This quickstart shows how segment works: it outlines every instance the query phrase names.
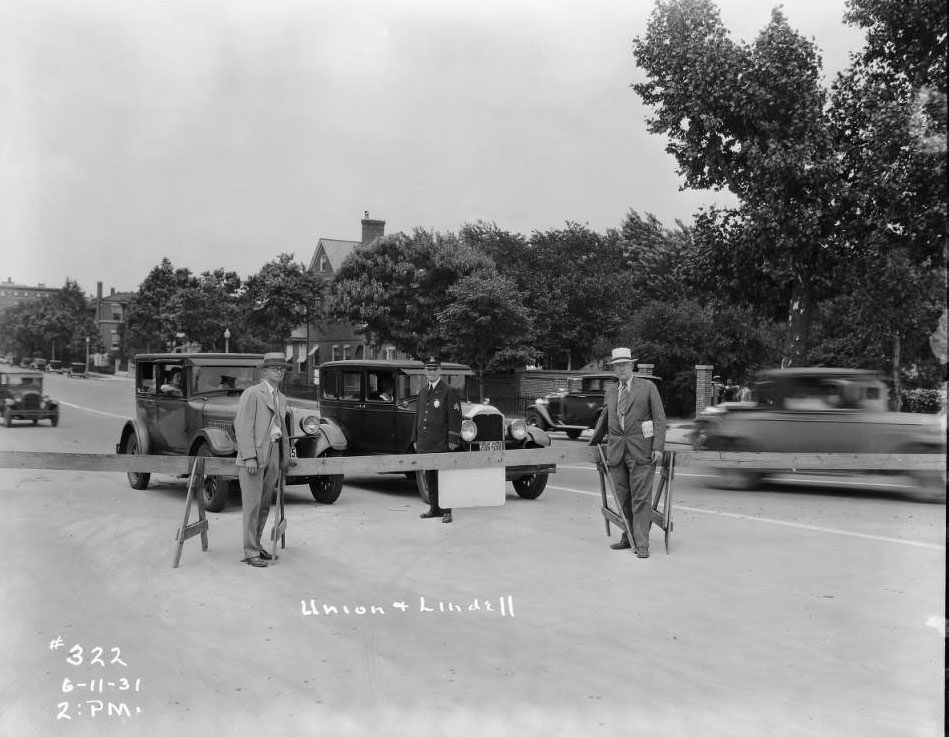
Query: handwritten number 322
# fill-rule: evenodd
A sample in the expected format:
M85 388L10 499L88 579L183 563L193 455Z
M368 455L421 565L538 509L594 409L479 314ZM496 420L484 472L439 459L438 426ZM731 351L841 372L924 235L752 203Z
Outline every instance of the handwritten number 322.
M84 651L82 647L77 644L70 649L70 655L65 659L69 664L77 666L82 665L84 661L83 655ZM89 665L98 665L105 667L107 664L102 658L105 651L100 647L93 647L90 652L92 656L89 660ZM119 647L114 647L110 649L112 657L108 664L128 665L121 658L121 652Z

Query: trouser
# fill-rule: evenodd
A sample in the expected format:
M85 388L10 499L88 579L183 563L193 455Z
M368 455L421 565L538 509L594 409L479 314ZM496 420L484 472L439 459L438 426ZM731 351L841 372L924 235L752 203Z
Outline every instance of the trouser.
M249 474L245 468L238 466L238 475L241 491L243 515L243 549L245 558L257 557L261 549L261 538L272 503L273 497L279 477L280 461L279 443L270 442L268 446L268 456L255 474Z
M427 490L431 512L442 513L450 511L450 509L443 509L439 507L438 498L438 470L426 470L418 472L421 478L419 480Z
M634 548L649 550L649 533L651 525L651 494L656 466L650 463L640 464L625 456L621 464L609 467L622 513L632 531Z

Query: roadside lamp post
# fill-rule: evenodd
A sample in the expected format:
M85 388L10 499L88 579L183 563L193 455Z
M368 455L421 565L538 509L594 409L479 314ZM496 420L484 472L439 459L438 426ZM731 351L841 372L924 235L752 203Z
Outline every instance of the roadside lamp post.
M225 353L229 353L229 340L231 336L230 330L226 327L224 332L225 344Z
M88 373L89 369L89 359L90 341L90 337L86 335L85 342L86 346L85 363L85 369Z

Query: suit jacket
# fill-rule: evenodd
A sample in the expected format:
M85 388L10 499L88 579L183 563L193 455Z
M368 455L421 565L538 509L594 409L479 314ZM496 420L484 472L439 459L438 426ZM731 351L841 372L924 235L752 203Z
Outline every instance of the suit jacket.
M462 420L460 399L456 389L440 379L433 392L429 388L428 382L424 385L418 395L416 416L411 435L411 441L417 444L417 451L421 453L447 451L449 442L461 444L460 432Z
M633 377L630 381L629 401L625 417L624 427L621 431L617 409L619 383L611 384L606 388L604 402L606 410L600 414L590 445L598 444L608 434L606 457L609 465L620 465L626 456L636 463L644 464L651 462L651 452L664 450L666 431L666 418L663 405L656 386L651 380ZM645 438L642 429L642 422L652 419L654 426L652 438Z
M275 404L269 382L263 381L248 388L241 394L235 419L234 426L238 450L237 465L242 466L249 460L255 458L261 467L268 457L272 423L275 417L282 434L280 441L283 460L289 461L289 435L285 419L286 400L282 394L277 393L277 400Z

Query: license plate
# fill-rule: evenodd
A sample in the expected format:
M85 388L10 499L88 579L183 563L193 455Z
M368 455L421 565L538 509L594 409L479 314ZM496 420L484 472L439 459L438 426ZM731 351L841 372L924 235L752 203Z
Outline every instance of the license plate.
M482 452L499 452L504 450L504 445L503 441L483 441L479 443L479 450Z

